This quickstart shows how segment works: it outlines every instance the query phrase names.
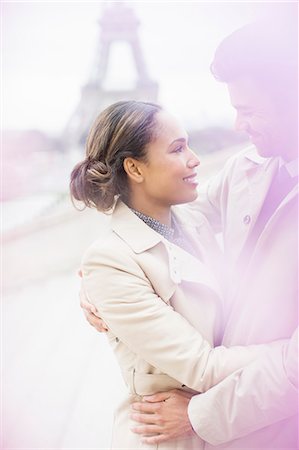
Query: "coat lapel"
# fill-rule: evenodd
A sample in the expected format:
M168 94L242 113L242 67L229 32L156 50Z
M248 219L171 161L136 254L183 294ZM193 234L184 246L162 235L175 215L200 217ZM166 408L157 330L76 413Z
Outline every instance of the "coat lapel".
M267 240L271 230L275 228L277 222L280 218L285 216L285 220L288 220L286 215L288 214L288 210L289 206L293 205L294 201L298 209L298 183L288 194L274 212L266 224L257 241L256 248L257 248L261 245Z
M168 303L181 281L187 281L204 284L214 290L219 291L217 283L213 275L205 263L199 260L177 246L169 242L161 235L153 230L135 215L124 203L119 200L116 205L112 215L111 224L112 229L133 251L137 255L138 261L159 296ZM188 214L182 223L181 213L179 220L182 225L183 232L190 241L201 254L205 252L204 247L198 238L198 234L204 232L205 228L205 218L193 225L189 222L187 227L184 221L188 222Z
M249 195L249 207L252 220L250 221L249 233L254 225L259 215L273 178L275 174L279 167L279 163L278 159L269 159L265 164L250 168L246 172Z
M132 250L136 255L136 259L147 277L150 281L156 293L168 304L178 285L170 276L170 264L168 254L165 245L163 236L153 230L134 214L122 201L118 200L113 212L111 222L112 229Z
M134 252L138 254L150 249L163 240L162 236L157 233L136 216L122 201L118 200L112 215L111 226L114 232L131 247Z

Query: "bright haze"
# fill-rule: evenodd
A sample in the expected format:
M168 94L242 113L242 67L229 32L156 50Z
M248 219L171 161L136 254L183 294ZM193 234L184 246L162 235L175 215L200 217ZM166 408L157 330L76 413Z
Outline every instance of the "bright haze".
M38 129L53 135L59 135L79 101L81 88L88 80L98 53L99 31L99 21L102 9L109 6L109 2L41 2L2 3L2 29L3 129ZM213 79L208 69L218 42L233 30L254 19L266 14L272 16L288 9L286 3L222 2L140 2L125 2L134 9L140 21L139 34L146 64L151 78L159 83L159 102L182 119L188 128L199 128L211 125L231 125L233 114L224 87ZM119 44L112 49L106 87L129 86L134 80L135 73L129 50L125 45Z

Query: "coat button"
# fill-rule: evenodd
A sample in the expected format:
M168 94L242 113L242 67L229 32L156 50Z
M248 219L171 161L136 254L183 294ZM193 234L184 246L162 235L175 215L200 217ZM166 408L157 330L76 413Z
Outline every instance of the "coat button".
M118 344L119 341L119 338L117 337L116 336L115 340Z
M246 226L247 225L251 222L251 218L250 215L245 215L243 218L243 222Z

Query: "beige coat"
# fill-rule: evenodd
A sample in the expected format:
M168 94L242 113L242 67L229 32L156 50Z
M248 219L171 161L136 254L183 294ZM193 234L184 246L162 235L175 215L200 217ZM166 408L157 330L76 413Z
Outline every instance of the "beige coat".
M230 283L235 287L225 306L227 317L222 343L228 346L266 343L278 339L289 338L293 335L292 339L269 351L267 355L229 377L207 393L192 398L189 408L189 416L196 431L207 443L205 448L250 449L297 448L297 419L295 415L298 409L297 336L293 334L298 322L298 262L297 258L298 238L298 186L291 191L275 212L260 236L246 271L239 264L235 264L248 234L255 221L278 163L275 159L264 160L257 156L254 150L249 150L234 158L214 181L210 182L208 197L201 196L193 206L194 210L200 207L217 230L223 223L226 251L234 268Z
M213 348L221 306L221 302L216 280L209 270L211 256L220 258L212 233L203 217L194 220L192 214L182 213L178 206L174 209L178 222L182 214L185 224L184 231L190 242L203 259L204 263L166 240L141 221L126 205L119 201L113 213L110 231L87 250L82 265L84 287L88 298L96 307L109 328L108 338L118 360L125 381L128 387L128 396L121 404L116 412L112 443L112 449L121 448L138 449L147 447L140 443L140 437L130 431L129 404L139 396L174 388L184 389L200 392L205 391L239 368L249 363L265 352L265 346L239 347L228 349L223 347ZM158 449L200 449L204 443L195 433L188 437L160 445ZM209 248L209 257L206 253L205 247Z

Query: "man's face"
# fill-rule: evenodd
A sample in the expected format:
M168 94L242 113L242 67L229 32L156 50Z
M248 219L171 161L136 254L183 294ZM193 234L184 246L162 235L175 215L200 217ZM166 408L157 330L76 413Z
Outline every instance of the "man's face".
M236 109L237 115L235 125L236 130L246 132L252 142L256 147L260 155L265 157L276 156L281 156L287 160L292 159L292 155L298 149L294 149L295 142L296 128L293 118L283 110L278 107L278 101L273 100L268 92L252 80L244 77L227 84L232 106Z

